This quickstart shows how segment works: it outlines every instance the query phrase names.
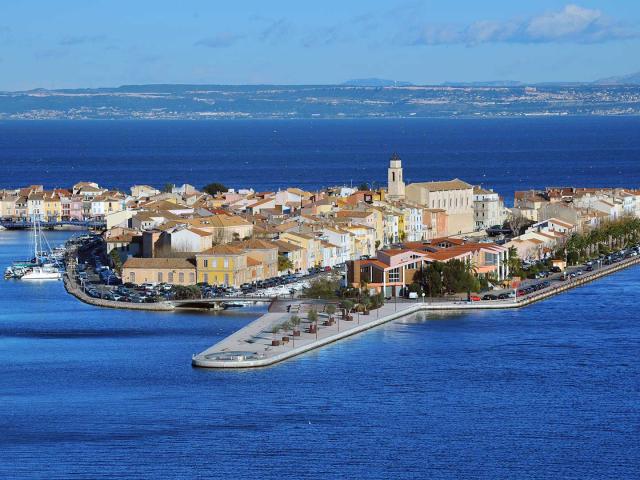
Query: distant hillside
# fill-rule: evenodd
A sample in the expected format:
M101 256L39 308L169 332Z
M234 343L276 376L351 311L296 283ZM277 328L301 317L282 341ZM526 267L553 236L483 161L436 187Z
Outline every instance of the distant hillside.
M413 84L409 82L383 79L375 78L366 78L362 79L354 79L346 81L341 85L345 86L366 87L403 87L412 86Z
M640 72L636 72L630 74L618 76L614 76L598 80L593 83L600 85L640 85Z
M636 100L640 95L640 86L626 85L514 85L502 83L498 85L480 84L412 86L402 82L382 80L371 81L359 80L359 85L179 85L172 84L129 85L112 88L91 88L51 90L41 89L18 92L0 92L0 120L95 119L311 119L410 118L461 117L465 118L535 116L588 115L640 115L640 105Z
M502 80L496 80L494 81L485 81L463 82L445 82L441 85L448 86L473 87L511 87L520 86L524 84L518 81Z

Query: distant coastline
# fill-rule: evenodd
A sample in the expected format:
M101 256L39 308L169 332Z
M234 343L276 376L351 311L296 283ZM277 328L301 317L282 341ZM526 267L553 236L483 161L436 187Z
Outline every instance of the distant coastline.
M0 120L114 119L179 120L250 119L341 119L385 118L390 119L419 118L484 118L564 116L634 116L640 114L640 85L614 84L466 85L451 84L432 86L397 85L392 86L310 85L289 86L267 85L234 86L224 85L134 85L111 88L47 90L43 89L15 92L0 92Z

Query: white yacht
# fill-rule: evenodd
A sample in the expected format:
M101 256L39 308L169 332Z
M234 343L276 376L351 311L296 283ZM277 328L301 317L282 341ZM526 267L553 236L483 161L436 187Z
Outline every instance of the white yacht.
M62 278L62 271L60 253L59 249L53 252L42 232L39 219L35 216L32 217L33 229L33 260L28 262L18 262L5 270L5 278L19 278L25 280L58 280ZM44 252L43 243L48 247L48 251Z
M33 267L30 271L24 274L21 278L23 280L57 280L61 279L61 272L57 268L53 267Z

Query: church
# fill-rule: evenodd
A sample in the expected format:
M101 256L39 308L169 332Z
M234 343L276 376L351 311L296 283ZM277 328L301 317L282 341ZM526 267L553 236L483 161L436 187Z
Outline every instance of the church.
M407 201L427 209L440 209L445 210L448 216L448 235L456 235L474 232L474 217L473 186L457 178L450 180L404 184L402 162L399 156L394 153L390 159L388 171L388 185L386 198L391 201Z

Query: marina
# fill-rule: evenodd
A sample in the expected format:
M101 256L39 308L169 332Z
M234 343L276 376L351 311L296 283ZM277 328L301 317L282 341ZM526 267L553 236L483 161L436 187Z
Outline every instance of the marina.
M66 251L66 245L52 248L42 230L42 226L38 219L34 217L31 223L31 234L30 238L33 256L30 260L24 261L15 261L11 265L6 267L4 275L5 279L38 280L61 280L64 269L64 258Z

